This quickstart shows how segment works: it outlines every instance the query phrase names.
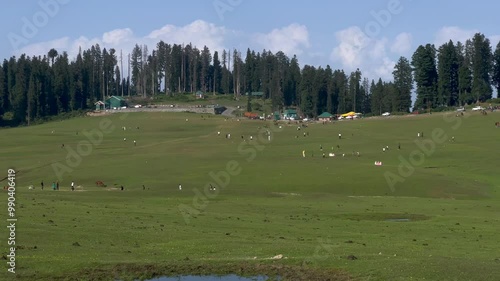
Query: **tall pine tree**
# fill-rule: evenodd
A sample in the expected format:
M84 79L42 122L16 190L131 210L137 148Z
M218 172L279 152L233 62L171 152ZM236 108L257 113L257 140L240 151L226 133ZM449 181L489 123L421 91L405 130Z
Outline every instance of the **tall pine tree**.
M424 46L420 45L413 55L411 64L414 70L414 77L417 88L417 98L415 104L415 108L419 109L424 108L429 109L435 107L437 104L437 83L438 77L436 67L436 51L434 45L428 44Z
M458 100L459 86L459 61L457 53L457 48L451 40L447 43L446 43L439 47L438 52L438 97L437 101L439 105L446 106L455 106L459 104Z
M491 80L490 74L492 67L492 54L491 47L489 39L484 36L484 34L476 33L473 37L471 41L472 46L471 55L472 85L472 92L473 96L477 102L483 102L492 97L492 93Z
M394 110L398 112L407 112L410 110L412 103L411 99L411 95L413 88L413 83L412 68L410 63L408 59L404 57L400 57L394 68L393 75L395 94Z

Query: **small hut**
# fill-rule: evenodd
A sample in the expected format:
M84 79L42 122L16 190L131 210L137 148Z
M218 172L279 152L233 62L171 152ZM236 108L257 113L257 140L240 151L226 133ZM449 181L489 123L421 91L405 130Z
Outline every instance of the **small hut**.
M105 109L105 103L102 101L98 101L93 105L95 105L95 109L96 111L100 111Z
M321 121L331 121L333 117L333 115L327 112L323 112L322 114L318 116L318 120Z
M198 99L204 99L204 93L202 91L198 91L195 93L195 97Z

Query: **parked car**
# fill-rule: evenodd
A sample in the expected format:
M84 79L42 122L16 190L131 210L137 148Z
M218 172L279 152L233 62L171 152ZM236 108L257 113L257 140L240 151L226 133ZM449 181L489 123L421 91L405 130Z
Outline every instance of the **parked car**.
M460 112L464 112L465 110L465 108L463 107L459 108L455 111Z
M389 116L392 115L388 112L385 112L381 115L384 116Z
M480 111L485 110L485 108L481 106L477 106L473 108L472 107L472 111Z

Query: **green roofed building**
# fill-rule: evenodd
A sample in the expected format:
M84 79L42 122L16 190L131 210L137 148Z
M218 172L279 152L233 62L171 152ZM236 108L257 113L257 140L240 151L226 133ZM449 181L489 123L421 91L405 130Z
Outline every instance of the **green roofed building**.
M298 114L296 110L294 109L288 109L284 110L283 114L283 118L286 119L296 119L298 118Z
M106 99L105 105L106 103L106 108L111 109L120 108L126 106L127 106L127 104L124 98L117 96L111 96L110 98Z
M321 121L330 121L333 117L333 115L327 112L323 112L322 114L318 116L318 120Z

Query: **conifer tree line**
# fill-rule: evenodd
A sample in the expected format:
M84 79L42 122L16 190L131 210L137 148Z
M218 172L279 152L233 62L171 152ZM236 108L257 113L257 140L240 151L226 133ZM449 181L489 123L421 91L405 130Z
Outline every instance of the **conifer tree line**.
M59 53L54 49L48 50L47 55L29 57L25 55L4 60L0 67L0 123L8 119L10 125L18 125L73 111L93 109L96 101L103 100L112 95L150 97L158 95L174 95L199 91L209 94L221 94L232 95L236 98L249 92L262 92L264 99L270 100L274 111L289 107L299 108L306 116L314 117L326 111L336 115L350 111L379 115L384 112L409 112L412 106L411 93L415 91L417 97L412 109L421 110L483 102L492 98L493 88L500 89L500 42L493 52L489 39L478 33L464 43L450 41L437 48L431 44L419 46L410 58L400 57L394 68L392 81L370 80L363 76L360 69L347 74L343 69L305 65L301 68L297 56L289 57L281 51L274 53L265 50L258 52L247 49L245 55L237 49L211 52L207 46L199 49L191 44L171 44L161 41L150 52L146 45L135 45L131 53L124 55L114 49L103 49L97 44L86 50L80 50L76 58L69 59L67 52ZM131 73L125 77L124 72Z

